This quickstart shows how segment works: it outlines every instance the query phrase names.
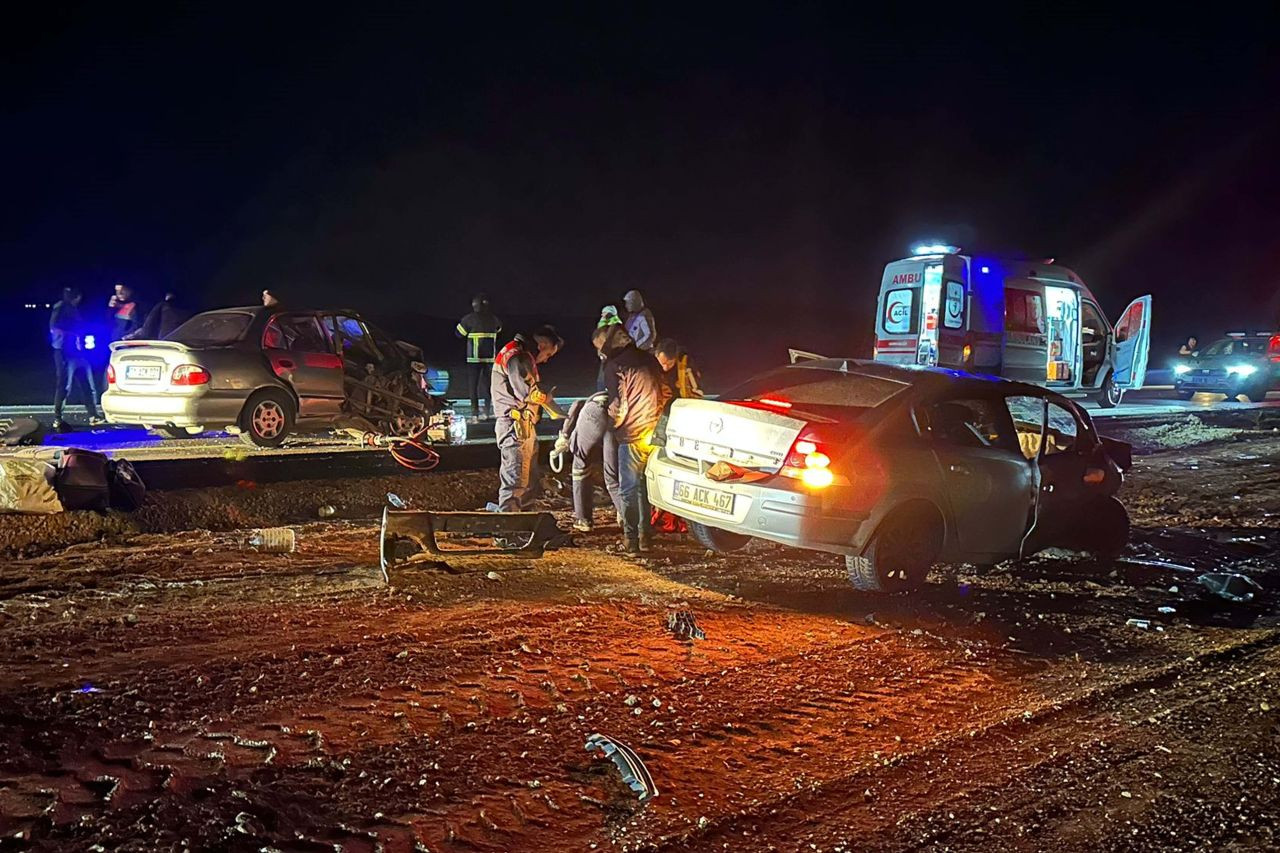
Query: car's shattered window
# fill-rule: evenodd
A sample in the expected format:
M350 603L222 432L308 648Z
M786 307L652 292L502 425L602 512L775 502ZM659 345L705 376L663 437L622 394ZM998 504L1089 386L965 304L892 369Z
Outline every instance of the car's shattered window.
M245 312L225 311L215 311L196 315L168 335L166 339L192 346L214 346L231 344L241 340L253 319L253 315Z

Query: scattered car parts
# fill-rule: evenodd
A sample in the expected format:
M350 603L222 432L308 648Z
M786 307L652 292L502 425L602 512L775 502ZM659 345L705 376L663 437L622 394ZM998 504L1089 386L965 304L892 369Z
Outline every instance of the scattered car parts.
M624 783L634 792L642 802L657 796L659 792L645 764L631 748L606 735L595 733L588 737L585 747L589 752L600 751L613 762L620 772Z
M698 625L691 611L683 610L669 613L667 617L667 629L680 639L688 641L705 639L705 633Z

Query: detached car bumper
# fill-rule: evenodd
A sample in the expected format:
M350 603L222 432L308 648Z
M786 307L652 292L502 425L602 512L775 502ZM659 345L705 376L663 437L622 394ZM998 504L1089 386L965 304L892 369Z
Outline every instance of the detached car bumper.
M235 424L247 398L242 391L229 392L211 391L198 395L150 394L110 389L103 394L102 406L105 417L111 423L136 425L219 428Z
M700 475L698 470L672 461L660 447L651 456L646 469L646 486L650 503L679 517L728 531L796 547L848 555L861 553L863 527L870 514L839 507L842 486L834 485L821 490L810 490L798 481L774 475L751 483L741 481L715 482ZM720 505L716 510L689 500Z

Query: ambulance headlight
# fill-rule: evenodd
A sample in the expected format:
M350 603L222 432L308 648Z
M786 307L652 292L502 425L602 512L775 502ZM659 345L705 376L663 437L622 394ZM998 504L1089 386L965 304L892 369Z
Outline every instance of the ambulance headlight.
M1183 375L1189 373L1191 370L1191 366L1184 364L1178 364L1174 366L1173 370L1176 375Z
M1227 368L1227 372L1232 375L1242 378L1246 378L1257 372L1257 367L1253 365L1232 365Z

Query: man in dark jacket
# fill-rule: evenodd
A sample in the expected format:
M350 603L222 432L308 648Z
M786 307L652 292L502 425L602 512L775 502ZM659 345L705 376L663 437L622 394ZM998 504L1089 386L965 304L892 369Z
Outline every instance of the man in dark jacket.
M536 426L543 408L562 416L549 391L541 385L539 367L556 354L564 342L553 327L544 326L529 335L519 334L498 353L491 368L490 398L497 413L495 430L500 456L498 508L502 512L527 511L535 497L538 484L536 467L537 453Z
M83 334L83 323L80 312L82 294L78 288L68 287L63 289L61 300L54 304L49 320L50 341L55 369L54 430L64 429L63 410L67 395L68 377L68 358L75 356L77 338Z
M125 340L158 340L166 338L170 332L174 331L191 316L190 312L184 309L179 302L176 293L166 292L164 299L152 308L140 328L126 335Z
M108 305L110 316L110 342L122 341L141 327L143 318L142 310L137 301L135 293L131 286L121 283L116 285Z
M629 553L648 551L651 539L650 509L645 489L644 470L653 445L649 442L668 398L660 366L652 354L639 350L623 327L609 326L598 347L606 359L604 368L608 413L611 419L618 448L618 468L623 520L624 546Z
M461 319L456 328L457 336L466 340L467 386L470 394L473 417L478 420L482 413L479 406L481 394L485 397L486 408L485 413L488 418L493 418L493 403L489 394L485 393L484 382L489 373L497 352L496 340L502 328L501 322L491 311L488 297L482 293L472 299L472 312Z

